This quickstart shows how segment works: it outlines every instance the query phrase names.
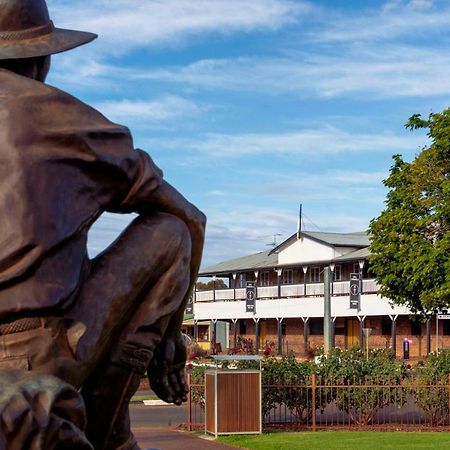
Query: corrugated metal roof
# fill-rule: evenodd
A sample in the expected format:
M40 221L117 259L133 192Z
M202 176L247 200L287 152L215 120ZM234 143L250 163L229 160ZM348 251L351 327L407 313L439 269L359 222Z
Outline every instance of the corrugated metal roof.
M368 246L370 243L368 235L366 232L344 233L339 233L317 232L308 231L304 233L305 235L335 246L350 246L361 247Z
M268 251L265 251L254 254L230 260L202 269L199 273L199 276L222 273L226 274L239 271L248 270L271 267L275 267L278 263L278 254L272 254Z
M370 254L369 248L365 246L365 248L360 249L350 252L338 257L334 258L333 261L342 261L358 259L363 259L367 258Z
M369 246L370 242L367 232L339 233L320 232L308 231L302 231L301 234L306 237L319 241L331 246L339 246L362 247ZM290 237L272 250L271 253L279 252L296 240L296 233Z

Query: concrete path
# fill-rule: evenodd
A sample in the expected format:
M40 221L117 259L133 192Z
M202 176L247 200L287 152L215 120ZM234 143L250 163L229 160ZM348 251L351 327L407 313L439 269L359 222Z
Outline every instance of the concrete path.
M137 440L142 449L149 448L163 450L229 450L238 448L218 443L213 440L205 439L191 433L176 430L169 428L140 428L132 428Z

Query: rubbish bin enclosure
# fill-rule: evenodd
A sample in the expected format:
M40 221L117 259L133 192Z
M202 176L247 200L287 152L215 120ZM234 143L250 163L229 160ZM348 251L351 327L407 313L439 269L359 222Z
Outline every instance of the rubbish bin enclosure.
M205 372L205 397L206 409L205 413L206 431L216 436L222 434L257 434L262 432L261 395L261 372L257 370L243 370L218 369Z

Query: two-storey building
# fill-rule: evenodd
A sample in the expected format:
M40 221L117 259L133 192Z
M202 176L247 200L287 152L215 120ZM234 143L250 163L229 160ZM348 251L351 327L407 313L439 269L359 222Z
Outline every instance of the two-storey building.
M222 347L235 348L240 338L250 339L256 352L270 347L279 354L292 350L299 355L310 355L323 344L324 290L323 276L324 268L330 266L332 272L331 295L331 307L333 338L335 345L344 348L362 344L365 336L369 335L368 341L371 347L395 348L398 355L402 355L402 344L405 339L410 340L410 353L412 357L422 357L438 346L447 346L450 342L450 321L446 320L422 322L414 318L406 307L392 305L387 298L378 295L378 287L368 263L369 243L367 233L332 233L304 231L295 234L273 249L223 262L201 270L200 276L215 280L220 278L227 281L228 288L195 292L193 334L198 338L198 324L211 323L208 340L216 341L218 323L223 337L223 323L227 329L226 338L222 338ZM350 308L350 274L361 274L361 292L359 308ZM256 289L255 311L247 313L246 302L246 282L254 282Z

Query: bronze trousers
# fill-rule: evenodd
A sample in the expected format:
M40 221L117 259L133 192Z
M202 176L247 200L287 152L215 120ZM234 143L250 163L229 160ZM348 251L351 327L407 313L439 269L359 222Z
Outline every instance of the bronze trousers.
M89 273L70 309L59 314L42 318L42 327L27 331L0 336L0 368L27 368L38 372L52 374L79 388L94 370L100 365L121 357L122 349L130 345L137 348L148 349L151 353L163 338L169 319L181 306L189 288L191 247L190 234L185 224L173 215L161 213L155 213L137 217L106 250L90 261Z

